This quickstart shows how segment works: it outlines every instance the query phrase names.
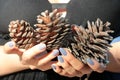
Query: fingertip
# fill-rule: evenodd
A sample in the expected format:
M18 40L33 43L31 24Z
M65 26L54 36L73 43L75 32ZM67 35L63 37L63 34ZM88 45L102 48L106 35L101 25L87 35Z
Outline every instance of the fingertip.
M4 46L5 53L6 52L8 52L6 53L11 52L11 49L12 51L15 47L16 49L16 45L15 42L11 41L7 42Z
M60 65L59 67L57 64L52 64L51 67L56 73L60 73L61 71Z
M16 45L14 41L10 41L6 43L5 46L11 48L15 47Z
M94 61L92 59L88 58L86 60L88 65L93 66L94 65Z
M103 63L100 63L94 59L87 58L89 59L85 60L87 61L87 63L92 70L100 73L104 71L106 67Z
M4 51L7 53L11 53L14 54L12 53L17 54L21 55L22 54L22 50L20 50L17 46L16 48L16 43L14 41L11 41L7 42L4 46Z
M56 56L59 55L59 50L55 49L52 51L52 56Z
M46 45L43 43L41 43L35 46L35 48L39 50L41 50L46 49Z
M59 50L63 56L67 56L67 53L65 49L63 48L59 48Z
M55 72L56 70L56 65L54 64L52 64L51 67Z

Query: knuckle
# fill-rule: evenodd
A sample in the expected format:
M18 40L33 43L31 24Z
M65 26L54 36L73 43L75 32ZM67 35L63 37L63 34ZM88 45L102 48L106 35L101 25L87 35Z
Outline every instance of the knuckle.
M77 74L76 73L76 71L74 70L69 70L69 72L67 72L71 75Z
M22 61L20 62L24 65L28 64L24 61Z
M86 74L89 74L93 72L92 70L88 70L90 71L86 71Z
M35 70L37 68L34 66L30 66L28 67L32 70Z
M55 70L56 73L61 73L61 70Z
M101 71L100 67L94 67L94 69L93 67L94 71L98 72L102 72Z
M27 62L30 60L30 57L29 57L25 55L23 56L22 57L22 61Z
M77 65L76 68L77 71L79 71L85 66L83 65Z
M66 72L61 72L60 75L66 75Z
M67 65L63 65L64 69L69 69L70 67L70 66L66 64Z
M66 71L62 70L56 70L54 71L60 75L65 76L66 75Z
M68 57L67 59L66 57L67 61L72 62L74 62L74 59L72 59Z

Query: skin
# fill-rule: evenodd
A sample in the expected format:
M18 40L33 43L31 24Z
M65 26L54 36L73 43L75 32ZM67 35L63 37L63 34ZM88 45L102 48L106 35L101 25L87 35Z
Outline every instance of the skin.
M88 64L83 64L82 62L78 60L72 55L68 49L62 48L63 51L64 49L64 53L60 51L62 55L59 55L59 53L55 56L51 55L52 53L53 52L46 54L45 54L39 58L34 58L36 55L44 51L45 51L45 49L41 50L37 50L35 45L34 47L33 47L28 50L24 51L25 50L21 50L14 46L11 48L9 48L9 47L5 45L4 48L5 53L9 53L10 54L8 55L12 55L10 53L12 52L18 53L16 54L18 55L19 53L19 58L21 58L19 62L23 62L19 64L23 65L25 66L26 64L27 68L34 69L39 69L44 71L50 69L52 65L53 70L57 73L64 76L71 77L76 77L74 76L80 77L84 75L85 74L89 74L93 71L95 71L101 73L106 70L106 71L115 72L120 72L119 68L120 66L120 56L119 54L120 50L119 52L120 46L119 47L120 43L120 42L118 42L113 44L112 45L111 49L110 47L108 52L109 56L109 61L110 61L108 65L104 65L97 62L96 60L92 59L91 58L92 64L89 62L86 63ZM51 62L52 59L56 57L57 55L58 57L58 61L53 62L52 60ZM62 58L63 59L62 62L59 60L59 58ZM23 69L26 69L26 67L22 68ZM21 69L21 68L20 67L19 71ZM13 72L12 69L11 72ZM66 55L63 54L65 53ZM6 73L8 74L7 71ZM21 52L22 51L24 52ZM33 63L34 62L36 63ZM114 66L115 65L117 66Z
M103 72L103 71L105 67L105 66L102 65L97 62L98 61L93 60L93 62L96 64L92 65L88 64L90 63L84 64L80 61L75 58L69 51L70 50L64 49L66 51L67 55L66 56L62 55L60 56L63 58L64 62L62 64L58 59L58 63L51 65L55 67L55 69L53 69L55 72L61 75L72 77L76 77L74 76L80 77L84 75L85 74L90 74L92 71ZM62 65L62 69L61 67Z
M68 55L61 55L62 59L63 57L64 62L61 63L58 59L59 62L55 64L53 64L53 70L57 73L61 75L72 77L76 76L80 77L84 75L84 74L88 74L92 72L93 71L95 71L101 73L106 70L107 71L118 73L120 72L120 54L119 56L120 48L120 42L119 42L112 44L112 45L111 49L110 47L108 53L109 57L109 61L110 61L108 65L106 65L106 66L97 62L96 60L92 59L90 60L94 63L92 64L91 65L88 61L87 65L84 64L75 58L69 51L70 50L64 49L67 54ZM61 67L62 65L62 69Z
M57 49L53 50L52 51L48 53L46 50L46 45L42 43L39 44L27 50L21 49L20 49L16 47L14 42L9 42L5 44L3 48L3 46L0 47L0 49L2 52L0 54L0 76L6 75L11 73L16 72L27 69L38 69L44 71L50 69L51 69L51 65L54 63L56 63L56 61L50 61L53 59L59 54L59 51Z

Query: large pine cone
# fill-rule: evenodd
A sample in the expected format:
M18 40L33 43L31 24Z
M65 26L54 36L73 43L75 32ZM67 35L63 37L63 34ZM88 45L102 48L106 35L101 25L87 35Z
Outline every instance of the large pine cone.
M10 34L9 34L12 40L16 43L17 47L25 49L27 49L35 45L36 43L37 45L36 40L39 40L37 39L36 39L38 35L40 38L39 34L37 35L35 34L37 34L34 30L30 25L29 23L23 20L20 21L18 20L15 21L11 21L9 25L9 30Z
M112 40L112 38L110 35L113 31L109 29L110 23L108 22L104 23L99 19L95 22L90 23L88 20L87 27L87 28L82 27L84 26L73 25L71 28L71 25L66 22L65 18L61 17L62 15L55 10L49 13L47 9L46 11L42 12L41 15L38 15L37 18L38 23L36 24L35 25L35 31L30 25L30 24L23 20L19 21L20 20L15 21L11 21L9 26L10 36L11 37L13 41L15 41L18 47L26 49L30 48L35 45L41 43L41 42L46 44L47 46L47 50L52 50L56 48L63 47L68 48L70 49L72 54L78 59L82 61L82 62L86 64L86 59L89 58L93 58L97 60L101 63L106 64L108 63L108 54L107 56L108 47L112 47L111 46L108 42Z
M65 18L62 17L62 14L58 13L57 9L53 10L50 14L47 9L46 11L45 11L40 14L42 15L38 15L37 18L38 24L35 24L36 28L36 31L39 32L39 33L41 36L40 40L47 45L47 49L50 50L61 47L64 47L61 45L65 44L62 42L65 40L65 36L66 36L68 32L69 34L70 29L70 25L66 22Z
M70 30L70 26L62 16L62 14L58 13L57 9L53 10L53 11L49 13L48 10L45 11L40 14L42 15L38 15L37 18L38 23L36 24L35 25L35 30L31 27L29 23L23 20L19 21L20 20L12 21L10 22L9 27L10 36L13 41L16 42L16 43L19 48L23 48L26 49L30 48L35 45L41 43L41 42L46 44L47 46L47 50L51 50L56 48L63 47L62 45L64 44L63 41L65 41L65 37Z
M111 42L112 38L109 34L114 32L109 28L110 24L111 23L107 22L105 24L99 19L96 20L98 21L90 23L88 20L87 24L87 28L85 28L82 26L73 25L72 27L73 33L72 31L73 37L72 42L71 42L69 47L75 57L80 60L84 63L86 63L86 59L89 58L93 58L97 60L97 61L101 63L106 64L108 63L108 54L107 56L108 51L108 47L112 47L111 46L109 43L110 40Z

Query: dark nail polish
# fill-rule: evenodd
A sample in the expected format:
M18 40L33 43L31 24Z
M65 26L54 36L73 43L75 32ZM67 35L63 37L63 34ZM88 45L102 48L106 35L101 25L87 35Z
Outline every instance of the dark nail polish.
M63 60L62 56L59 56L57 57L59 62L62 63L64 62L64 58Z
M87 58L87 63L91 65L94 65L94 62L89 58Z
M66 56L67 55L66 51L62 48L59 48L60 51L62 55Z

